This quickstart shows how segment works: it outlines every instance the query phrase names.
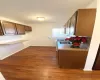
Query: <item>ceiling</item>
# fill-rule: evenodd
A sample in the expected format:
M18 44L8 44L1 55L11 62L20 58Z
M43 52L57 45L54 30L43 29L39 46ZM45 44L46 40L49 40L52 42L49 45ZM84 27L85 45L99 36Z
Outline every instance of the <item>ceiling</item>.
M36 17L45 17L45 21L43 22L50 22L48 23L54 22L52 23L60 22L65 23L65 20L66 22L68 18L72 15L74 11L80 8L85 8L85 6L86 6L91 2L93 1L91 0L0 0L0 16L12 19L23 22L27 24L30 24L39 22Z

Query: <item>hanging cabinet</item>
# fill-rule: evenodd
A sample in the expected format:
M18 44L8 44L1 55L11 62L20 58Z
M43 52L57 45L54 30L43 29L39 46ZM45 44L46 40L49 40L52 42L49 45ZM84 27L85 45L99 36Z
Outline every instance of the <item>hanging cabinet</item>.
M91 38L92 35L95 22L96 14L96 9L80 9L76 11L73 15L68 21L65 25L66 28L69 28L69 33L70 35L83 36L90 36ZM66 33L68 33L67 31Z
M6 35L23 35L26 34L24 33L28 31L29 32L33 31L31 30L33 29L29 26L21 24L14 23L12 22L2 20L4 21L2 21L1 19L0 24L0 34L1 36Z

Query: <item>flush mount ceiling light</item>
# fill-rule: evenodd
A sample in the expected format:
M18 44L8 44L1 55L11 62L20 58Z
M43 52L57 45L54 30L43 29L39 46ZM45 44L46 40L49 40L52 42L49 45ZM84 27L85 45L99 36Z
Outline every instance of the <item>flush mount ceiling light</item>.
M42 21L46 20L45 19L44 17L37 17L37 20Z

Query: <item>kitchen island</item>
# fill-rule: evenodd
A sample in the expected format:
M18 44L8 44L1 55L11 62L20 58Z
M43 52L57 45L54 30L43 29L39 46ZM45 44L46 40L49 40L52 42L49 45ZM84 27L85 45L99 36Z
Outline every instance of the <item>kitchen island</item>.
M82 44L81 43L80 48L71 48L71 44L63 44L59 41L57 41L57 61L60 68L76 69L84 69L85 64L87 55L88 53L89 44Z

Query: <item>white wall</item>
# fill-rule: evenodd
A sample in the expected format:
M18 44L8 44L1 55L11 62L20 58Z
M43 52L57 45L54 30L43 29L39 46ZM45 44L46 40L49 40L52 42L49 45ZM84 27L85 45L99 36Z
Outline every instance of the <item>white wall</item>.
M94 0L90 3L89 4L87 7L88 8L97 8L97 0Z
M33 30L32 33L28 33L31 35L27 36L24 37L28 37L28 38L30 41L28 44L32 46L55 46L55 43L53 39L51 39L52 33L52 29L56 27L59 27L61 25L57 24L56 26L56 23L34 23L36 24L31 24Z
M92 38L90 47L89 52L87 58L86 65L85 66L85 70L92 70L93 65L96 57L98 48L100 43L100 0L97 0L97 11L95 24Z

